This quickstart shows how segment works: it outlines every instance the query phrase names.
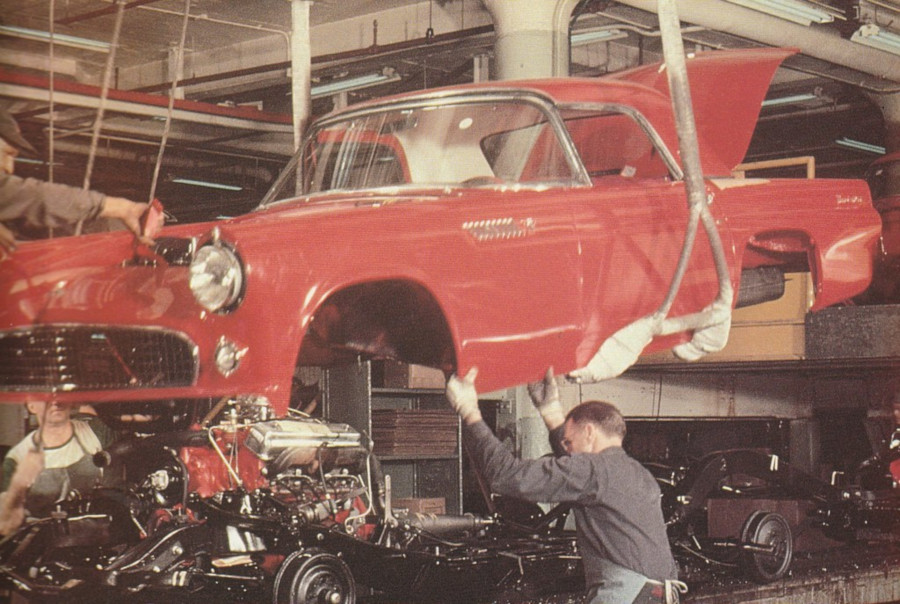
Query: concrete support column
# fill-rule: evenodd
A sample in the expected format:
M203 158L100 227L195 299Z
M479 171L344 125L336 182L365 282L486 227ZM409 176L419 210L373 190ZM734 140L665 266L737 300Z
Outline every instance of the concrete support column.
M496 33L495 52L497 66L496 77L501 80L527 78L567 76L569 68L568 52L569 48L569 20L578 0L483 0L492 17Z
M310 118L311 110L311 52L310 29L310 12L311 0L291 0L292 11L291 56L292 101L294 136L294 148L298 149Z

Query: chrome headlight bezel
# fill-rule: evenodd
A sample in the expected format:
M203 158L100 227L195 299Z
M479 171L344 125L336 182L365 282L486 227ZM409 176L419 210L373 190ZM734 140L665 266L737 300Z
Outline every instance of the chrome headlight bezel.
M233 311L242 301L246 281L244 267L239 256L232 247L219 240L215 240L202 246L195 253L189 267L189 287L197 303L210 312L225 313Z

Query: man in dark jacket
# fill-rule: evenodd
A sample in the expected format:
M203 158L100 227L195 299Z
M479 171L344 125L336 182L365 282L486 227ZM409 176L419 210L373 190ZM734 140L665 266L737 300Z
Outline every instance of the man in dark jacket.
M113 218L121 220L127 228L141 237L140 217L148 209L148 204L61 184L50 183L30 178L24 179L14 175L14 159L21 153L37 156L36 150L22 135L14 118L5 109L0 109L0 252L12 253L16 246L16 235L6 222L22 219L28 226L52 228L72 227L80 222L101 218Z
M660 490L652 475L621 448L626 429L624 420L616 407L606 402L594 401L581 403L564 416L560 402L558 388L550 369L544 381L529 386L529 392L550 431L555 450L564 449L567 455L533 460L517 460L500 442L482 420L474 382L478 371L474 368L463 378L452 376L447 385L447 398L463 420L466 444L474 464L495 492L535 502L572 503L576 523L577 539L583 562L590 604L610 604L676 602L687 586L677 581L677 568L671 553L661 508Z

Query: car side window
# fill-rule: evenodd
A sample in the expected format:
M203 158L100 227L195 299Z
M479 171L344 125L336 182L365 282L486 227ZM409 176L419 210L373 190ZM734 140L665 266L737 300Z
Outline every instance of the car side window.
M563 115L566 127L588 173L592 179L613 175L617 176L647 178L667 178L670 174L668 166L649 135L633 117L627 113L614 111L605 111L591 114L583 112L571 112Z
M563 177L568 178L570 173L565 153L554 130L546 121L523 128L491 135L481 141L481 148L495 174L509 181L526 182L537 182L558 180Z

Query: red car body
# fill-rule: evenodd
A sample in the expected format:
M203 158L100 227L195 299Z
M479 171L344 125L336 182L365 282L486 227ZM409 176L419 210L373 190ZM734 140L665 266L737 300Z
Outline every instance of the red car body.
M324 366L356 358L393 358L461 373L477 365L479 391L489 391L539 379L550 365L560 374L585 366L610 334L656 309L666 294L682 246L688 212L668 89L658 65L596 79L564 79L476 84L380 100L327 116L313 125L299 159L302 177L289 170L276 187L301 182L300 195L271 193L256 212L219 222L164 227L158 242L173 249L192 239L186 258L214 240L238 261L240 282L228 307L211 310L199 306L190 288L215 279L213 261L191 268L159 250L136 250L125 232L26 243L0 266L0 402L53 399L75 402L141 401L263 395L282 413L291 402L291 381L298 366ZM770 78L790 50L768 49L698 54L688 66L710 208L717 221L736 292L743 271L766 266L807 267L814 277L816 310L852 297L868 287L881 224L863 180L733 179L730 172L744 157ZM719 287L708 244L701 231L671 314L695 313L713 301ZM474 136L492 110L509 125L475 141L495 172L480 178L462 143L456 156L455 138ZM691 337L684 333L654 339L645 352L664 349ZM415 131L435 127L446 117L440 145ZM367 148L365 156L350 156L351 149ZM503 184L487 181L505 170Z

